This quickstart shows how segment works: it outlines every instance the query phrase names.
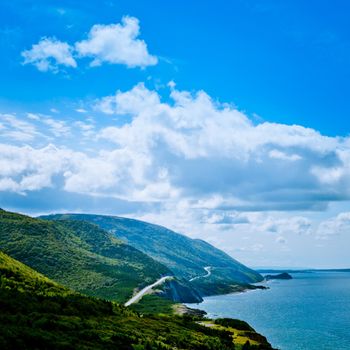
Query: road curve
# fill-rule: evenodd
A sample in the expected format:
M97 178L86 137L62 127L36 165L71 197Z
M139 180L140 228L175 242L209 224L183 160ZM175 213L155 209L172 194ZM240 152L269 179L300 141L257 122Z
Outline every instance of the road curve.
M128 306L139 301L145 294L156 286L157 286L163 283L168 279L172 279L174 277L172 276L164 276L152 284L145 287L141 290L134 296L125 303L124 306Z
M198 276L194 277L189 280L190 282L199 278L206 278L210 276L211 274L211 269L212 267L210 266L206 266L208 267L204 267L204 270L207 272L206 275Z

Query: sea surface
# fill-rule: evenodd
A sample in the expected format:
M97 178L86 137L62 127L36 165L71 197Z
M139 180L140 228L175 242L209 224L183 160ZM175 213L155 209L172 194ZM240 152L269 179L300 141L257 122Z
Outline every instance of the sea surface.
M276 348L283 350L350 350L350 272L312 272L308 273L292 273L293 280L272 280L265 283L269 290L256 290L234 294L206 297L203 303L197 304L186 304L190 307L205 310L210 318L227 317L242 319L246 321L257 331L267 337L268 341Z

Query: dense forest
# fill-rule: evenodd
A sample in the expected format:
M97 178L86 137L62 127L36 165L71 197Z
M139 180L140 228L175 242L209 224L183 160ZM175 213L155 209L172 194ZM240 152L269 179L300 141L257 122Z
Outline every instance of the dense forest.
M126 349L130 350L153 349L249 349L272 349L263 337L257 338L257 334L250 327L242 330L241 324L216 322L213 326L208 327L207 320L186 316L143 314L124 307L117 303L82 295L56 283L25 265L0 252L0 306L1 310L0 319L0 349ZM237 332L245 333L244 343L235 344L235 337Z

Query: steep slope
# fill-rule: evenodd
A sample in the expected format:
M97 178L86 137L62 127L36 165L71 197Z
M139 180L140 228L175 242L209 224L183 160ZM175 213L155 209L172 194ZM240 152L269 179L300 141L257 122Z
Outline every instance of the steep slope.
M132 219L117 217L98 215L76 214L57 214L43 217L52 220L65 219L86 221L91 222L112 233L122 240L145 253L166 266L178 277L190 282L205 295L233 291L240 287L236 285L245 285L249 283L258 282L263 279L260 274L248 268L217 248L202 240L192 239L160 226ZM207 275L206 267L210 267L210 276Z
M171 273L168 268L133 247L122 242L97 226L88 222L60 221L50 221L31 218L26 216L0 210L0 249L13 257L62 284L87 295L96 296L111 300L125 301L132 295L135 288L140 288L155 281L162 275Z
M165 349L216 349L220 350L241 349L241 345L234 346L233 337L240 331L231 327L237 323L232 320L230 324L213 329L195 322L188 318L156 316L149 317L141 316L115 303L81 295L61 286L23 264L0 252L0 349L49 349L100 350L118 349L122 350ZM260 336L261 340L259 349L271 349L266 339ZM259 335L253 332L248 339L254 341Z
M0 269L1 283L0 285L1 289L14 290L24 293L33 293L39 296L51 296L55 295L66 296L77 294L76 293L60 285L43 275L0 251Z

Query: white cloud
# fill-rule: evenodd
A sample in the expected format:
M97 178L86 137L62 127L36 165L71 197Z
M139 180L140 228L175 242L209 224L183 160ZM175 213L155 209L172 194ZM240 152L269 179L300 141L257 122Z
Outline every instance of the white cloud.
M238 212L308 210L323 210L330 202L350 198L349 187L350 142L347 138L327 137L312 129L296 125L286 125L266 122L256 125L244 114L231 105L215 102L203 90L194 94L176 89L174 84L170 90L170 100L163 102L159 94L140 83L127 92L118 91L114 96L107 96L108 103L105 112L116 115L128 115L118 127L111 118L107 118L109 124L99 130L97 124L78 121L71 123L41 115L27 114L38 127L43 124L50 128L39 127L40 132L53 135L60 145L60 137L77 137L77 132L89 139L89 145L75 143L76 148L83 147L79 156L72 152L73 160L67 160L65 169L59 171L67 191L114 197L133 201L158 202L162 204L181 201L197 211L209 210L201 219L229 226L245 219L233 214ZM263 227L265 232L279 232L282 236L285 226L290 232L303 233L308 232L309 223L300 218L287 221L266 220L257 226ZM331 172L335 168L342 169L336 181L324 182L315 169ZM17 183L18 173L5 175ZM30 136L37 132L35 128L27 131ZM101 177L96 169L100 169Z
M98 100L94 106L94 110L106 114L111 115L115 113L115 97L113 96L107 96Z
M235 212L210 212L210 213L204 221L210 224L229 225L246 224L250 223L249 219L243 214Z
M99 24L93 26L89 31L87 40L79 41L72 45L66 42L63 42L53 37L44 37L36 44L32 45L31 49L22 51L21 55L24 59L23 64L32 64L40 71L45 72L50 71L54 73L59 72L61 66L76 68L78 58L88 57L93 58L89 66L98 66L103 63L116 64L123 64L129 67L139 67L143 68L149 66L156 65L158 61L157 57L149 53L146 42L138 38L140 34L140 28L139 21L136 17L123 16L121 23L105 25Z
M279 218L275 216L271 215L267 216L255 216L254 220L251 218L252 223L255 230L267 233L280 234L278 235L289 233L296 235L307 235L311 233L312 225L311 220L305 217L296 216Z
M48 126L50 131L57 137L66 136L70 133L70 127L67 126L65 122L61 120L57 120L49 117L43 117L41 120L43 124L47 125Z
M102 98L97 101L95 105L95 109L103 113L111 115L112 114L131 114L135 115L142 110L146 113L151 109L158 106L162 106L160 102L160 98L157 92L148 90L143 83L138 83L132 90L125 92L118 91L115 95L111 96L107 96Z
M176 83L172 80L168 82L167 85L170 89L175 89L176 85Z
M38 190L43 188L52 186L52 180L53 176L61 174L74 160L74 155L71 151L63 149L59 149L52 145L49 145L40 149L35 149L28 146L13 146L0 144L0 187L1 191L11 191L20 193L24 193L28 191Z
M311 169L312 173L318 178L321 183L326 184L333 184L338 182L344 175L345 170L343 166L331 167L316 166Z
M332 236L340 234L345 232L349 233L350 231L350 212L343 212L341 213L340 213L335 217L322 221L319 225L316 232L318 240L319 239L327 239Z
M272 158L284 160L295 161L300 160L301 158L299 155L295 154L287 154L278 150L272 150L269 152L269 156Z
M136 207L141 202L148 204L128 215L166 226L196 238L205 239L245 263L267 265L273 261L286 266L300 266L300 250L315 250L317 239L330 239L326 242L333 245L335 236L340 241L350 229L350 214L345 212L320 223L308 211L326 207L328 203L350 198L349 185L350 144L347 138L326 137L314 130L296 126L267 123L255 124L245 115L232 106L215 102L203 91L193 94L172 88L170 98L164 103L157 92L147 89L144 84L138 84L132 90L112 95L111 115L128 115L115 125L115 118L100 116L106 126L101 128L98 120L88 118L59 120L41 114L13 115L2 115L0 154L0 191L17 193L37 198L41 189L54 188L67 193L95 196L94 201L109 197L128 202L133 201ZM334 181L324 182L314 168L330 171L335 168L342 169L341 175ZM2 133L11 131L25 132L28 137L18 142ZM62 135L66 147L44 146L48 139L57 145L62 144ZM327 254L327 245L316 254ZM74 144L74 150L67 147Z
M36 114L32 113L27 113L27 118L33 120L37 121L40 120L40 116Z
M0 191L7 191L14 192L18 192L19 187L17 183L11 178L6 177L2 177L0 180Z
M0 114L0 119L2 122L2 128L0 128L0 137L1 137L18 141L28 142L33 140L37 137L41 135L33 124L26 121L20 119L14 115L10 114Z
M90 66L97 66L105 62L113 64L124 64L130 67L143 67L155 65L158 61L156 57L149 54L145 41L138 38L140 31L139 20L134 17L123 17L121 23L106 25L97 24L92 27L88 35L88 39L76 43L75 47L80 56L85 56L93 58Z
M105 62L113 64L124 64L130 67L144 67L157 64L157 58L149 54L145 41L138 38L140 31L138 18L125 16L120 23L107 25L94 25L91 29L88 35L88 39L76 43L75 48L79 55L83 57L85 56L93 58L90 66L97 66Z
M83 108L79 108L75 109L76 112L81 113L88 113L86 112L88 111Z
M339 196L349 196L344 187L337 184L333 187L320 186L319 178L315 173L314 168L320 166L330 169L336 164L344 170L342 177L350 173L346 168L346 161L340 157L338 150L343 149L347 141L339 138L323 136L315 130L296 125L286 125L266 122L255 125L242 113L230 105L214 102L203 90L193 95L185 91L171 90L172 103L163 103L157 92L147 89L144 84L139 84L127 92L118 91L116 95L101 99L100 110L110 114L124 114L130 117L131 121L121 126L108 126L100 131L99 137L110 141L119 149L147 160L147 168L142 170L151 183L156 169L166 169L168 182L183 198L192 199L200 203L216 196L220 203L216 203L217 207L241 210L256 210L269 209L284 210L321 208L326 201L337 200Z
M78 121L74 123L74 126L78 127L81 131L82 135L85 137L92 137L95 133L95 127L93 124L87 123L80 121Z
M38 70L44 72L51 71L55 73L59 72L59 66L62 65L66 67L76 68L77 64L73 56L73 50L71 46L65 42L61 42L55 38L50 38L44 37L37 43L39 44L34 44L30 50L26 50L21 53L24 59L23 64L32 64L37 67Z

